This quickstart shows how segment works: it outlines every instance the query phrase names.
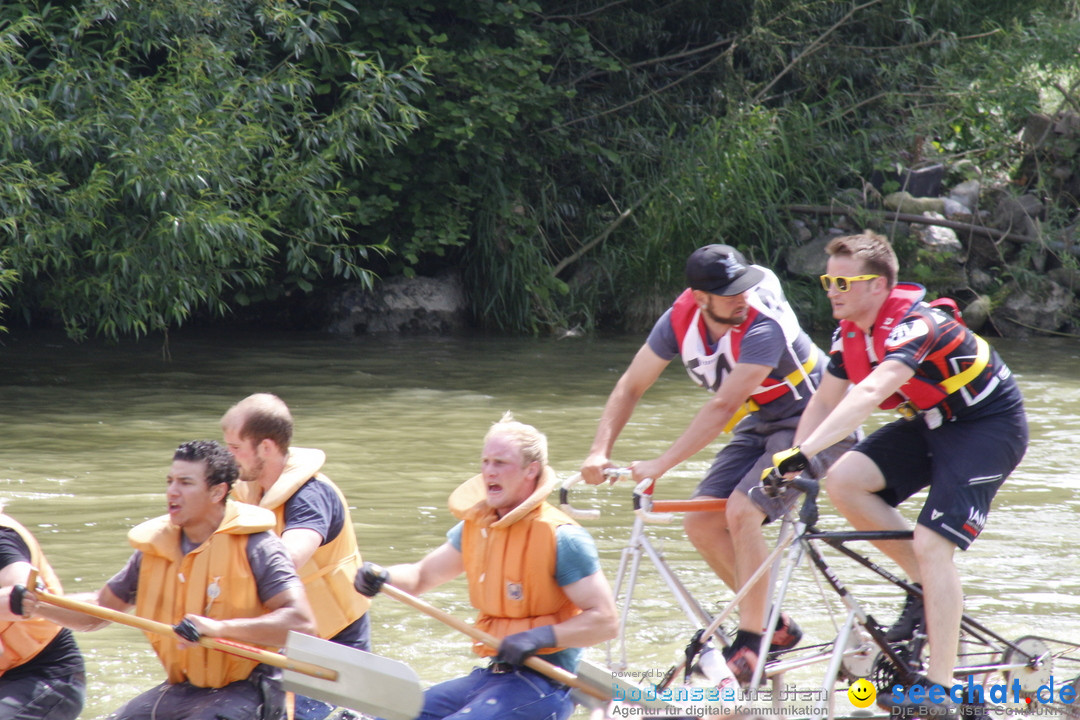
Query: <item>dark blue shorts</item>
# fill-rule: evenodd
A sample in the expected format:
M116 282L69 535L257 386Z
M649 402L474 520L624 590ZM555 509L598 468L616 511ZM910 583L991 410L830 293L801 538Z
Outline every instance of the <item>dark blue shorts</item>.
M719 451L706 475L693 493L693 497L705 496L728 499L736 490L748 494L770 520L779 517L787 507L782 501L750 493L752 489L760 484L762 471L773 466L772 458L774 453L792 448L799 416L772 422L761 421L752 416L741 423L726 445ZM827 449L814 458L806 474L817 479L823 477L828 466L854 445L854 437L849 437Z
M1015 413L966 421L946 422L931 430L921 418L895 420L876 431L853 448L874 462L885 478L885 488L877 494L894 507L924 488L929 487L929 492L917 523L937 532L965 550L984 528L992 500L999 487L1020 462L1027 447L1028 430L1025 412L1021 409Z
M693 493L693 497L704 496L727 499L737 489L745 493L758 484L763 470L772 466L772 454L791 448L799 417L794 417L776 422L762 422L751 416L742 422L726 444L717 454L708 472Z

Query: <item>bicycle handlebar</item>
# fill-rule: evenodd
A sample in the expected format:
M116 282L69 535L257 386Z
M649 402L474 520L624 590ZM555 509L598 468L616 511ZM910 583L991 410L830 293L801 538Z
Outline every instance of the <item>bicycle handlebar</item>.
M816 523L819 516L817 504L817 496L821 485L818 480L799 475L789 481L780 474L775 467L770 472L762 477L761 485L770 497L775 497L778 492L788 487L792 487L804 493L805 497L799 513L799 518L806 528L812 528Z
M572 506L569 501L569 489L574 485L583 481L583 475L579 472L565 479L559 491L559 504L563 512L576 519L587 519L591 520L600 517L601 511L597 509L582 509ZM603 470L604 477L612 484L620 479L631 476L631 471L627 468L607 468Z
M601 514L600 510L595 509L589 510L579 509L572 506L569 501L569 489L574 485L581 482L583 479L582 473L576 473L564 480L559 492L559 501L561 510L571 517L577 519L594 519L599 518Z
M817 504L817 498L820 486L818 480L799 476L792 480L791 485L806 494L799 515L800 521L808 528L812 528L816 524L819 515Z
M674 512L708 512L723 511L726 506L726 499L705 498L694 498L682 500L653 500L652 495L655 485L654 479L645 479L636 485L633 492L633 510L644 522L658 524L671 522ZM565 479L559 491L560 508L573 518L593 520L601 516L601 511L596 509L583 509L574 507L569 501L569 489L584 480L579 472ZM603 474L613 483L632 474L629 468L607 468Z
M655 486L655 481L651 478L645 478L635 486L633 494L633 504L634 512L645 522L658 524L669 523L674 516L670 513L652 512L653 503L652 496Z

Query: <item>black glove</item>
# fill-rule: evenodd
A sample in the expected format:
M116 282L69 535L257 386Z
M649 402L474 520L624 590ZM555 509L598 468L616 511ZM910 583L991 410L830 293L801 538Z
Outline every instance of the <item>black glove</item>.
M357 573L354 580L354 588L361 594L369 598L375 596L389 579L388 571L375 563L365 561Z
M24 616L23 605L23 600L26 591L26 587L22 585L16 585L12 587L9 598L9 608L12 614L19 616Z
M198 643L201 637L200 633L190 619L186 618L173 627L174 632L186 640L193 643Z
M774 464L781 475L786 475L790 473L802 471L808 466L809 460L802 452L798 445L792 448L775 453L772 458Z
M777 497L788 483L775 467L768 467L763 470L760 480L760 484L766 496L772 498Z
M502 639L495 661L519 665L542 648L556 647L555 633L552 625L545 625L533 629L509 635Z

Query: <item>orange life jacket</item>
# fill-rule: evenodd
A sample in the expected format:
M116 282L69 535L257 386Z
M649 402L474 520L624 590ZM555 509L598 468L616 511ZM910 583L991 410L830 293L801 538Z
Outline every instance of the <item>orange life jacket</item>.
M544 625L555 625L581 613L581 609L572 603L555 579L556 553L556 531L559 526L578 523L543 499L551 489L538 482L538 489L527 500L501 519L482 501L463 514L462 552L472 605L479 611L475 626L499 638ZM477 641L472 650L480 656L494 656L496 651ZM565 648L545 648L541 654L550 654Z
M227 500L223 521L208 540L185 555L181 555L181 529L170 523L168 515L146 521L129 531L129 543L142 553L135 612L139 616L174 626L189 613L220 620L264 615L266 611L258 597L257 585L246 554L248 535L273 529L273 513L263 508ZM247 678L258 662L198 646L180 649L177 639L147 632L147 636L167 672L170 684L186 680L197 687L216 688Z
M22 665L40 653L62 630L60 626L40 618L26 620L0 623L0 675L8 670ZM13 518L5 514L0 514L0 526L15 530L26 544L30 552L30 564L38 570L39 581L50 594L63 595L60 582L33 535Z
M286 465L281 475L264 495L255 482L238 482L234 488L234 495L238 501L255 504L273 511L276 519L275 530L281 536L285 527L285 504L306 483L314 477L330 486L339 498L344 509L344 524L338 536L316 549L311 558L298 571L315 616L319 637L329 640L363 615L370 606L370 599L356 592L353 583L358 569L362 563L347 501L338 487L320 472L326 455L318 449L291 448L286 459Z

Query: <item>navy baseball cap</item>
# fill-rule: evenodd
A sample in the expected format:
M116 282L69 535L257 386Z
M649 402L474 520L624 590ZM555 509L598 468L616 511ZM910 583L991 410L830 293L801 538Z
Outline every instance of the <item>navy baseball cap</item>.
M722 296L732 296L740 294L754 287L764 278L764 274L760 269L747 264L744 256L733 247L721 244L711 244L695 250L688 259L685 272L690 288Z

